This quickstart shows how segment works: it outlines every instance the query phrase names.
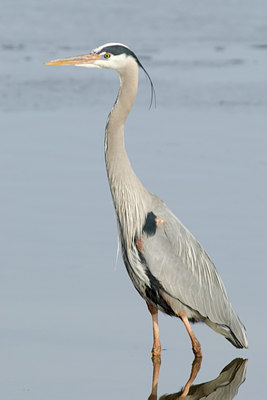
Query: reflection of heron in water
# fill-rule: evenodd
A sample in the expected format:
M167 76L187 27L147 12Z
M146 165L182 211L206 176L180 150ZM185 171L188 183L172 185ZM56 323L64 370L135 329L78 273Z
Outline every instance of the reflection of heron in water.
M221 372L218 377L213 380L201 384L190 386L196 377L200 368L201 363L201 359L197 358L196 357L192 365L190 377L183 389L179 392L171 394L166 394L160 397L159 400L179 400L183 399L192 400L199 400L205 398L205 400L232 400L237 393L240 385L244 382L246 375L247 359L236 358L225 367ZM160 360L154 357L153 362L153 373L152 392L148 399L149 400L157 400L157 388L160 365Z

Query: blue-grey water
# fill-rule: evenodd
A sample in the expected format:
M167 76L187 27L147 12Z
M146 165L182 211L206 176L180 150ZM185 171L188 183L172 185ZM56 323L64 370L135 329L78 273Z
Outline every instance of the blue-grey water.
M0 20L0 114L0 222L1 247L0 256L0 396L7 400L147 399L150 395L153 368L150 356L152 341L151 319L144 302L135 291L127 275L120 256L116 262L117 242L116 223L104 167L103 144L105 120L117 94L119 82L116 72L68 67L47 67L42 63L51 59L82 54L106 42L123 42L134 50L150 74L156 88L157 106L149 111L150 93L149 83L144 74L140 73L139 91L135 105L126 125L126 145L135 171L147 187L162 198L205 247L220 272L233 305L248 329L249 350L238 350L206 326L194 325L195 332L202 345L204 357L195 385L216 379L222 369L235 358L248 359L246 378L244 364L235 377L234 386L219 397L229 400L240 386L236 399L265 398L267 306L266 272L267 136L266 114L267 98L267 6L265 0L214 0L124 1L2 0ZM193 357L188 336L180 321L160 314L160 330L163 350L157 395L179 392L189 377Z

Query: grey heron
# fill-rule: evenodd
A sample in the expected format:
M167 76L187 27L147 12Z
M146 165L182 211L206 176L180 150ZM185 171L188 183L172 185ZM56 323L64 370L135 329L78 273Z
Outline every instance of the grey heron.
M107 43L84 55L50 61L46 65L71 65L92 68L105 68L117 71L120 77L120 86L117 98L107 120L105 132L105 159L108 179L116 213L123 258L127 271L136 289L146 302L152 317L153 331L153 348L151 353L155 356L160 355L161 351L158 322L158 310L181 319L189 334L195 356L202 357L201 347L191 328L190 322L204 322L215 331L223 335L237 348L248 348L245 328L231 305L222 281L214 265L203 248L189 231L168 208L164 202L145 188L134 172L128 158L124 144L124 124L136 98L138 86L138 76L139 66L143 69L149 78L153 91L153 84L148 74L134 53L125 45L118 43Z

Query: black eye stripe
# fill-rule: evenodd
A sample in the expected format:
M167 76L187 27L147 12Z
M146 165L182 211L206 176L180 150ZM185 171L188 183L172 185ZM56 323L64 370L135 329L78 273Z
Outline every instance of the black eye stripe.
M121 45L110 45L112 46L107 46L101 49L100 52L101 53L105 52L106 53L110 53L113 55L119 55L121 54L132 55L136 60L137 58L133 52L128 48Z

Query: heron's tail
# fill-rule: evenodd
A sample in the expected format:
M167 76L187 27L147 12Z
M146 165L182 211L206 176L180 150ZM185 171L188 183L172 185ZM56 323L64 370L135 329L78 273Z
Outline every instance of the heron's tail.
M246 333L246 329L237 315L233 309L232 310L232 316L229 330L230 336L226 336L226 340L227 338L235 347L240 348L248 348L248 342Z
M229 324L220 324L212 322L208 320L205 321L209 326L217 332L221 334L235 346L235 347L240 348L248 348L248 342L246 333L246 329L235 312L231 306L229 321L230 320Z

